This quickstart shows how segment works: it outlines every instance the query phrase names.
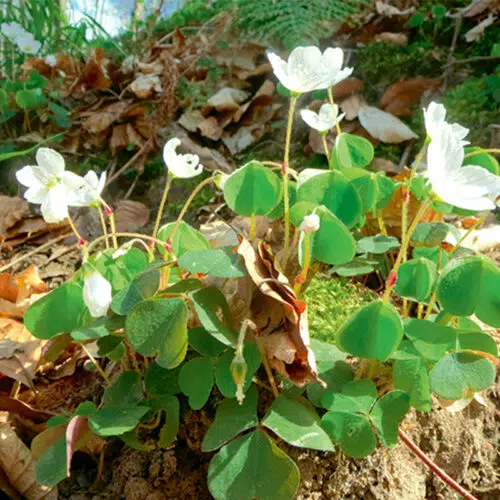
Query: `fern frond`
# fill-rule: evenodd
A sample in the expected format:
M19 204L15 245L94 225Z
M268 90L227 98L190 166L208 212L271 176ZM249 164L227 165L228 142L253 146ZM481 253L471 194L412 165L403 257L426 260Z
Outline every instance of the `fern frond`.
M302 44L317 44L320 39L330 35L333 30L333 21L344 21L350 16L359 12L361 7L369 4L369 0L238 0L238 16L237 23L242 30L261 39L281 42L283 46L290 49Z

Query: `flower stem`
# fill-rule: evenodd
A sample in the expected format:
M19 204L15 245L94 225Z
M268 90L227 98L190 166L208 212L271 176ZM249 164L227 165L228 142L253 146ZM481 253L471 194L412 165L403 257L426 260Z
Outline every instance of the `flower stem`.
M310 263L310 234L306 232L302 234L304 234L304 244L305 248L304 257L304 264L302 270L298 276L296 277L293 289L295 294L299 295L302 284L306 281Z
M471 227L467 230L456 244L452 250L449 255L450 259L453 257L460 247L460 246L467 238L472 232L482 224L489 213L489 209L483 213Z
M165 242L144 234L128 232L122 232L118 233L114 233L116 237L130 237L142 240L145 240L160 244L160 245L164 246ZM105 239L110 237L109 233L108 235L104 236L104 235L97 238L90 243L87 248L87 252L90 253L90 250L96 245Z
M286 135L284 159L282 169L284 195L284 216L285 232L284 247L285 255L287 254L290 237L290 211L289 202L288 181L289 159L290 148L292 128L295 108L298 96L292 95L290 102Z
M253 240L255 237L256 223L256 219L255 214L251 214L250 217L250 223L249 236L250 240Z
M164 210L168 195L174 177L169 175L167 171L167 180L164 188L162 197L158 211L156 220L153 232L152 237L156 238L159 228Z
M112 239L114 248L117 249L118 247L117 239L117 235L115 219L114 212L110 211L109 216L111 231Z
M86 245L86 242L77 229L75 224L70 215L69 216L69 213L67 218L72 230L75 235L77 239L77 243L81 246L82 252L85 256L85 251L83 247Z
M330 103L334 109L335 106L335 102L334 101L332 89L330 86L328 89L328 95ZM341 130L340 125L338 120L336 119L335 123L336 125L337 134L339 135L341 134Z
M399 436L406 445L442 480L451 488L464 498L468 500L478 500L476 498L461 486L427 456L410 438L406 433L399 429Z
M437 281L434 286L434 290L429 300L428 308L423 318L427 320L430 316L432 312L437 295ZM443 249L440 246L438 252L438 257L436 269L436 273L437 273L439 277L439 271L441 266Z
M388 236L387 230L385 224L382 214L380 210L378 210L377 213L377 221L382 235L387 236Z
M426 200L420 207L402 242L396 261L389 275L393 277L388 282L382 299L384 303L387 302L396 283L396 279L400 264L402 263L403 255L406 255L410 239L419 222L431 204L431 200Z
M329 150L328 145L326 138L326 134L322 133L321 136L324 149L328 162L329 168L332 169L332 163Z
M469 153L465 154L464 158L466 158L480 154L487 153L495 153L500 154L500 149L495 148L492 148L488 149L481 149L477 151L473 151Z
M199 192L200 192L202 188L214 181L215 175L206 179L199 184L192 192L190 196L189 196L180 212L174 227L171 234L169 238L170 241L173 241L173 238L177 231L179 227L180 223L185 215L191 203Z
M110 380L104 371L100 366L98 362L93 356L83 343L81 344L80 344L83 350L88 357L94 365L105 381L107 386L111 386L111 384Z
M100 205L98 207L98 211L100 218L101 223L103 231L103 235L105 236L105 241L106 249L110 248L109 247L109 245L107 235L108 235L106 223L103 211Z

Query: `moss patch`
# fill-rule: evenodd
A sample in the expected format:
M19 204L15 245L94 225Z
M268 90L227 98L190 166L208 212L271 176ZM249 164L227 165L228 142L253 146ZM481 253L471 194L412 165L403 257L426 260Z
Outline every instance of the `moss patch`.
M308 304L308 309L309 329L312 337L325 342L333 342L337 331L349 316L358 308L373 301L375 297L374 293L370 290L359 285L351 283L346 279L335 277L320 276L313 279L305 292L305 299Z

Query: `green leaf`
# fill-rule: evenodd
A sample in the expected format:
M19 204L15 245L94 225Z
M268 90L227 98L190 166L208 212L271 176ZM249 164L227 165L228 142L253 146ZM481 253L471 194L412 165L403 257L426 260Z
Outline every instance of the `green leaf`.
M430 362L435 364L448 350L457 348L457 333L453 328L448 326L421 319L411 319L405 323L404 330L406 336L413 341L414 346L420 355Z
M180 406L178 398L172 395L166 394L159 397L148 399L141 404L155 410L162 410L165 417L164 423L160 430L160 434L157 444L160 448L168 448L175 440L179 429L180 413Z
M218 405L215 418L204 437L201 449L205 452L209 452L217 449L242 432L258 425L259 421L257 414L258 391L254 385L248 391L244 400L241 405L234 399L225 399Z
M370 273L374 271L378 266L378 262L373 260L368 260L360 257L356 257L350 261L341 265L333 266L330 272L335 273L343 277L349 277L362 275Z
M4 113L10 102L9 94L2 88L0 88L0 114Z
M195 410L201 409L207 401L213 387L214 375L214 368L210 358L198 357L190 360L182 366L179 375L179 385L182 392L188 397L191 408Z
M256 430L230 442L221 449L211 460L208 472L208 483L209 489L215 500L291 500L297 491L300 479L300 473L294 462L281 450L260 430Z
M290 180L288 184L289 200L289 206L293 206L295 204L297 196L297 182ZM270 212L266 215L270 219L276 219L282 217L284 213L284 196L278 205Z
M36 462L35 466L36 478L38 483L48 486L55 486L61 481L67 477L67 446L66 437L63 436L47 449Z
M445 6L441 4L437 4L439 5L434 5L431 10L432 14L433 17L438 20L442 20L446 16L447 10Z
M363 212L370 212L377 201L379 191L378 186L377 175L364 169L356 168L351 168L345 169L342 172L357 190L363 203Z
M376 210L381 210L387 206L391 200L398 186L398 184L390 178L386 176L382 171L376 174L377 185L378 187L377 201L375 207Z
M357 190L340 171L327 171L314 175L300 184L297 194L297 202L307 202L313 205L313 209L320 205L324 205L327 208L343 222L347 227L351 228L357 224L363 213L363 203ZM302 221L303 215L300 220L297 225Z
M290 399L283 395L279 395L274 401L263 420L261 424L271 430L286 442L294 446L325 451L334 451L334 448L329 437L321 427L319 418L315 410L306 400Z
M206 238L202 233L185 222L181 221L175 234L173 239L170 243L174 254L178 259L187 253L201 251L210 249L210 244ZM169 239L176 224L174 221L163 226L159 229L157 238L162 241L167 242ZM158 250L163 254L167 251L165 249L162 245L157 245Z
M239 215L265 215L273 210L281 201L283 188L280 178L268 168L257 161L252 161L237 170L227 178L223 188L224 198L230 208Z
M103 404L106 406L120 408L124 408L137 405L142 399L142 393L140 377L138 373L134 371L126 371L121 374L119 378L115 381L111 387L105 389L103 397Z
M225 350L227 346L219 341L209 334L209 333L204 327L196 327L189 330L188 335L188 341L190 346L199 353L208 357L215 357L221 354Z
M478 318L485 323L496 328L500 327L500 268L487 258L478 256L470 256L451 261L443 271L438 282L437 297L441 305L446 312L459 316L468 316L475 313Z
M397 281L394 290L399 296L412 298L420 302L426 301L432 293L437 277L436 265L430 260L423 258L414 258L400 265L397 275Z
M192 294L192 301L199 319L203 327L215 338L226 345L236 345L238 334L231 327L232 322L231 313L225 297L219 289L215 287L207 287ZM222 315L223 321L220 318Z
M233 380L230 369L231 362L232 362L236 352L232 349L228 349L225 353L221 355L217 361L215 372L215 376L217 387L224 396L228 398L236 398L236 385ZM261 364L261 357L260 352L256 344L245 343L243 354L245 361L247 364L247 372L243 391L246 392L251 385L253 376Z
M409 404L410 398L405 392L397 390L388 393L381 397L375 404L370 414L372 422L377 432L379 438L383 445L390 448L394 447L397 443L398 439L398 422L403 419L409 408Z
M29 332L36 337L42 339L49 339L61 333L72 331L82 326L84 314L87 310L83 300L83 292L81 287L74 283L68 282L54 290L31 305L26 311L24 315L24 323ZM64 314L60 313L64 310Z
M234 247L225 247L221 248L192 252L184 254L178 261L179 267L192 273L200 273L225 278L237 278L245 276L247 273L245 268L242 264L238 254L234 252Z
M449 256L447 251L442 248L438 246L436 247L416 247L413 249L412 256L415 258L425 258L433 262L437 266L441 269L445 267L449 260Z
M321 206L316 209L316 213L320 219L320 229L310 235L311 245L311 253L313 257L321 262L328 264L344 264L350 261L354 257L356 249L355 241L351 233L343 223L331 212L325 207Z
M89 420L90 427L93 432L102 437L117 436L133 430L139 423L142 418L149 410L147 407L141 406L127 408L119 408L105 407L100 410L93 416Z
M120 435L120 439L129 447L139 451L150 451L154 449L154 445L149 445L141 442L138 437L136 429L135 431L130 431Z
M490 172L496 175L500 175L500 167L499 163L495 157L490 154L485 152L485 153L474 154L474 155L464 158L462 166L471 165L476 165L482 167L486 169ZM464 149L465 156L466 155L473 152L481 151L483 148L475 147L468 147ZM494 45L497 45L499 49L499 58L500 56L500 43Z
M421 245L432 246L440 245L445 239L449 233L452 233L456 240L460 240L461 236L460 232L455 227L450 224L442 222L426 222L418 224L413 233L410 240L412 243Z
M376 437L371 425L370 420L368 416L345 412L328 412L322 417L321 424L334 443L338 443L343 452L352 457L361 458L371 454L375 449L377 445Z
M360 379L344 384L341 389L340 393L336 392L326 391L323 396L321 402L323 407L331 411L340 412L348 411L368 414L377 397L377 390L375 385L371 379Z
M108 336L109 332L105 326L105 322L102 317L100 319L90 326L86 327L82 327L71 332L71 336L74 340L79 341L84 341L94 339L102 338Z
M187 349L187 323L188 309L183 299L148 299L137 304L128 314L126 322L126 334L132 345L137 352L145 356L153 356L158 353L157 363L164 368L173 368L183 362Z
M402 339L403 331L401 319L396 309L391 305L378 300L373 302L362 308L347 321L337 334L337 344L340 349L362 358L385 360L397 349Z
M346 133L341 133L336 139L334 150L334 153L338 162L342 167L349 168L355 167L362 168L370 164L374 157L374 148L370 141L360 136Z
M466 331L458 330L458 344L461 349L478 351L490 354L498 358L498 346L494 339L489 335L485 333L476 331Z
M173 369L166 369L156 363L152 363L148 368L145 374L144 380L145 386L145 390L147 394L155 396L174 395L180 393L180 388L178 382L178 377L180 370L180 366Z
M139 274L127 285L114 296L112 301L111 308L114 312L120 315L125 315L138 303L153 296L158 290L160 283L160 271L157 269L150 269Z
M466 351L447 354L433 368L430 373L430 382L432 391L444 399L455 400L466 397L469 391L478 392L486 389L493 384L495 380L496 372L494 365L487 359L475 353Z
M174 284L162 290L163 293L176 294L183 294L203 288L204 284L200 280L193 278L187 278L181 280Z
M108 336L98 339L97 343L98 347L98 355L101 357L105 356L112 361L119 362L123 357L125 353L125 348L123 344L123 339L119 337L112 335L108 335Z
M25 90L18 90L15 95L15 99L16 103L21 109L25 110L29 110L41 107L48 101L43 94L42 89L38 88L33 89Z
M427 412L431 411L432 405L429 378L429 366L427 361L420 357L415 357L408 359L397 359L394 364L393 369L393 375L394 385L396 389L404 391L409 395L411 406L420 411Z
M389 236L385 236L379 233L378 235L366 237L361 238L357 243L357 253L382 254L392 249L399 248L400 244L396 237Z
M415 28L420 26L424 24L425 20L425 15L419 12L417 12L409 19L408 23L410 27Z

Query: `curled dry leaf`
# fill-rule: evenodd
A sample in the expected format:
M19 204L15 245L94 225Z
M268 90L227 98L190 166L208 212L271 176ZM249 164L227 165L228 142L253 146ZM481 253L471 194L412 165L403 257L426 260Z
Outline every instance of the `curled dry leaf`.
M388 17L397 16L407 16L415 12L415 7L410 7L406 9L402 10L394 6L384 2L378 0L375 5L378 14Z
M212 248L216 248L232 246L235 247L239 244L238 236L234 229L223 221L218 219L200 225L200 231L207 239L209 241Z
M332 93L335 100L342 99L349 96L362 90L364 86L364 82L358 78L350 77L343 80L332 87Z
M97 111L90 113L90 115L83 124L83 129L93 134L97 134L106 130L116 121L120 118L121 115L127 111L131 104L130 99L113 103Z
M363 102L362 97L358 94L353 94L353 95L343 100L340 104L341 109L344 114L345 112L345 119L350 121L358 117L360 107Z
M133 232L140 228L145 226L149 222L150 214L149 208L144 204L140 202L128 200L123 200L117 204L115 211L116 228L118 232Z
M28 204L26 201L18 197L0 196L0 243L4 239L7 232L14 224L25 217L29 213Z
M460 15L464 17L474 17L482 13L488 9L498 0L472 0L472 2L467 6L460 10Z
M408 35L404 33L383 32L376 35L374 39L376 42L385 43L401 46L408 45Z
M245 101L249 96L247 92L234 88L226 87L219 90L218 92L208 99L207 104L208 106L213 107L218 111L235 111L239 109L241 103Z
M396 116L410 116L413 114L412 107L419 102L425 91L435 91L442 85L442 80L438 78L429 78L418 76L417 77L401 80L389 86L381 97L380 103L380 107L384 110Z
M476 26L470 30L465 34L465 39L468 43L479 40L483 35L487 27L491 26L495 22L496 18L490 14L489 16L482 21Z
M56 500L58 496L57 492L57 488L51 488L37 483L35 475L35 464L30 451L13 430L8 423L0 423L0 469L4 472L12 487L16 491L24 498L28 500Z
M133 144L136 149L141 147L144 143L143 137L138 132L134 126L130 122L125 124L120 124L113 126L113 130L109 145L113 156L116 155L117 150L129 148Z
M414 139L419 137L409 127L396 117L391 114L371 106L364 105L360 107L358 118L361 124L373 137L387 143L398 143Z
M155 93L162 93L162 86L160 78L156 75L146 74L148 75L140 75L129 85L130 90L140 99L146 99L150 97Z
M309 334L307 316L307 304L297 298L289 284L287 279L277 268L269 246L261 241L255 249L248 240L243 239L238 248L238 254L242 256L249 275L256 287L250 306L251 318L258 327L260 340L266 352L272 367L296 384L301 385L317 379L317 373L316 364L313 352L309 348Z

